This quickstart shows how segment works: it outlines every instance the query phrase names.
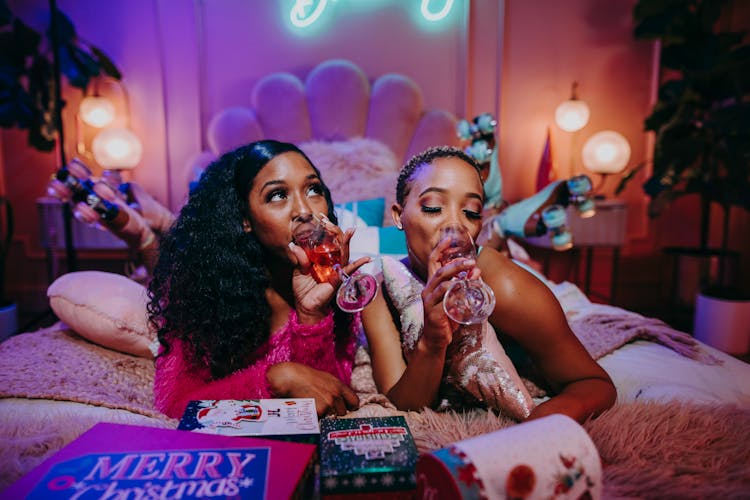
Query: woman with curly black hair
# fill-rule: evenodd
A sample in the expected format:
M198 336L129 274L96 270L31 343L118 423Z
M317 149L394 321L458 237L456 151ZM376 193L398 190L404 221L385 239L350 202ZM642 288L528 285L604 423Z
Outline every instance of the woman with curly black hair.
M334 288L330 283L317 283L310 274L310 263L302 249L291 243L294 227L320 214L342 242L343 261L348 262L348 244L353 231L342 232L337 226L330 194L318 171L301 150L291 144L267 140L246 145L222 156L207 168L169 232L162 238L159 257L149 287L149 318L157 329L161 349L156 359L155 407L172 417L179 417L190 399L239 399L273 397L315 397L318 414L342 414L359 404L356 394L349 388L355 345L352 317L332 307ZM348 274L370 260L364 257L344 267Z

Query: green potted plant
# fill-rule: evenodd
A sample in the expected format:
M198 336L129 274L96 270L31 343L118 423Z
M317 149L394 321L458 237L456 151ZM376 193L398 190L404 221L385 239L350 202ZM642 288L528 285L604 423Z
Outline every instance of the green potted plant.
M699 197L701 210L700 223L697 229L698 247L692 248L669 249L700 258L701 264L699 280L700 293L720 299L733 300L748 299L736 288L724 286L722 272L715 281L709 271L710 259L718 258L721 270L726 256L731 253L728 248L729 217L732 206L750 210L750 46L745 41L745 33L720 30L720 20L732 3L726 0L639 0L634 8L635 38L660 41L661 46L660 63L666 77L660 86L657 101L645 122L645 129L655 133L652 173L642 187L649 197L649 215L656 218L677 198L690 195ZM710 248L709 241L711 206L714 202L721 207L723 214L723 235L721 248ZM641 164L625 173L617 189L618 194L645 164Z
M11 12L5 0L0 0L0 126L4 128L18 128L28 130L28 144L39 151L52 152L60 134L61 121L58 116L65 101L56 102L56 88L60 76L64 76L70 85L85 92L91 79L103 74L120 81L121 73L108 57L99 49L79 37L70 19L58 9L54 13L54 28L43 34L34 30ZM0 205L2 229L0 255L0 340L17 329L16 305L6 297L6 263L13 234L13 219L11 205L7 196L1 196ZM5 323L11 332L3 334L2 328ZM55 46L59 56L56 61L54 54ZM6 313L8 317L7 321L2 318Z
M59 70L72 86L85 91L91 79L105 74L117 80L121 78L119 70L101 50L80 38L69 18L62 11L56 10L56 35L53 40L51 32L44 35L33 29L12 13L5 0L0 0L0 126L7 128L16 127L28 130L28 141L31 146L41 151L52 151L58 136L57 109L55 105L55 66L53 56L53 41L57 44L59 52Z

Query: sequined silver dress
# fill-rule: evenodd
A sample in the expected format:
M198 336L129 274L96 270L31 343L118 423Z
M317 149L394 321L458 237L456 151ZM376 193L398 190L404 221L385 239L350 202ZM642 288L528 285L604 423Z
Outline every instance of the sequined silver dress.
M528 416L534 407L534 403L521 378L498 340L494 330L487 320L480 324L459 326L448 349L441 391L441 408L470 406L478 401L520 421ZM424 313L421 295L424 284L401 262L385 255L382 259L383 284L386 291L400 315L402 350L407 363L423 331Z

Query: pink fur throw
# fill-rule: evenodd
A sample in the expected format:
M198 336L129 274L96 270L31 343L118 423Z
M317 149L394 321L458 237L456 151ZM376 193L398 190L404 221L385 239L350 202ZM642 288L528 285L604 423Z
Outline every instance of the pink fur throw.
M675 401L666 403L638 402L619 404L583 425L598 449L603 465L603 499L661 498L684 499L745 499L750 489L750 449L747 436L750 431L750 410L737 408L730 405L716 406L688 404ZM515 424L509 418L483 410L439 412L428 409L418 412L395 412L405 416L420 453L442 448L453 442L491 432ZM347 416L382 416L395 414L380 406L368 405Z
M750 488L750 450L747 437L750 433L750 409L727 405L690 404L678 401L665 402L638 401L618 404L597 417L584 423L584 427L596 445L603 463L603 499L658 498L745 498ZM439 412L426 408L418 412L397 410L384 395L378 394L372 376L369 355L362 348L358 351L351 385L359 395L361 407L346 417L402 415L406 418L418 449L422 453L445 447L453 442L495 431L516 424L509 416L481 409Z
M384 225L393 225L389 210L395 199L396 182L401 165L392 151L384 144L376 140L364 138L353 138L345 141L333 142L314 141L302 143L300 147L320 171L324 181L331 191L334 203L339 203L385 197Z
M153 406L152 390L154 374L154 360L125 354L93 344L66 329L64 324L59 323L41 331L15 335L0 345L0 357L3 361L0 365L0 397L21 397L50 399L91 404L116 409L121 409L151 417L164 417Z

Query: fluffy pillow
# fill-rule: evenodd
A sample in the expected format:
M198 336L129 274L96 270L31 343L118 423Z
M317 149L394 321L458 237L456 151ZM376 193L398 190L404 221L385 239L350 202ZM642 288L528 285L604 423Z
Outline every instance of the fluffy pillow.
M147 295L145 287L121 275L96 271L79 271L62 275L50 285L47 292L51 307L59 319L80 335L93 343L118 351L141 357L154 357L148 346L155 337L155 333L149 326L146 309Z
M312 141L299 144L300 148L320 170L323 179L329 188L335 203L343 203L358 200L368 200L380 197L385 197L383 208L388 207L388 213L381 216L381 224L370 224L391 226L390 208L395 200L396 184L401 164L388 146L377 140L357 137L344 141L329 142L321 141Z

